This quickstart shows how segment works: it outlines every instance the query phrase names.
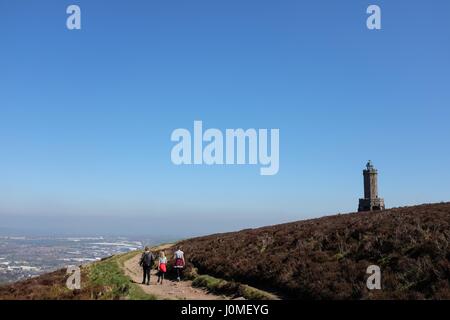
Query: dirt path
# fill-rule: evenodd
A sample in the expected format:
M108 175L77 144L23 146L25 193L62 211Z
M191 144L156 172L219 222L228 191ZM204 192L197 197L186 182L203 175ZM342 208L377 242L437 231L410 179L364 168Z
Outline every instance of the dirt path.
M147 293L155 296L159 299L176 299L199 300L219 300L228 299L224 296L219 296L209 293L202 289L192 287L192 281L183 281L179 282L165 279L163 284L157 284L157 279L156 270L152 270L150 285L142 285L142 270L139 264L140 255L139 254L124 262L124 273L132 279L132 281L142 288Z

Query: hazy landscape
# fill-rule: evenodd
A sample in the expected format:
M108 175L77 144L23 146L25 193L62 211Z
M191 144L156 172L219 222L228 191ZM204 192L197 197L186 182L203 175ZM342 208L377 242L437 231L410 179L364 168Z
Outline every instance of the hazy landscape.
M377 211L341 214L277 225L187 239L180 242L187 258L187 267L184 273L184 288L198 287L217 297L256 299L402 299L450 299L450 203L436 203ZM64 269L33 278L0 287L0 299L160 299L152 286L141 286L137 263L143 239L101 238L78 238L50 239L2 238L2 259L11 263L2 266L9 272L9 280L24 278L36 273L68 264L75 264L97 260L101 257L116 253L122 253L100 261L85 264L82 270L82 291L70 291L65 286L66 273ZM367 267L375 264L381 268L381 290L369 290L366 285ZM175 275L169 258L168 273L168 295L175 291L177 284L169 281ZM165 244L166 255L171 258L176 244ZM153 247L155 253L162 248ZM30 258L29 252L37 252ZM6 255L5 244L10 255ZM179 299L179 295L171 298Z
M112 255L131 251L141 249L144 243L154 243L163 239L151 239L147 237L94 236L90 237L74 237L76 236L64 237L24 236L0 236L0 284L21 280L55 270L70 265L79 265L99 260Z

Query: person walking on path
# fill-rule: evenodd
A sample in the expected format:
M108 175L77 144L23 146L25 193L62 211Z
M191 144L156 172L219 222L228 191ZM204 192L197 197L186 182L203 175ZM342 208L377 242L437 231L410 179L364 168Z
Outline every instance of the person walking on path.
M167 259L164 251L161 251L159 255L158 264L158 278L157 283L163 284L164 277L167 270Z
M146 284L149 285L150 283L150 272L154 261L154 257L152 253L149 248L150 247L145 247L145 249L141 257L139 264L143 269L143 279L142 284Z
M174 267L177 271L177 280L180 281L181 279L181 270L184 268L185 264L184 252L182 251L180 246L178 246L176 252L175 250L174 256L175 262Z

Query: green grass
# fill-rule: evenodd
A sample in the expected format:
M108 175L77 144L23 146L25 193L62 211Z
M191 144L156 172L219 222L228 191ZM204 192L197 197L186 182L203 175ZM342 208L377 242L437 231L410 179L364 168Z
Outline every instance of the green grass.
M126 260L131 258L140 252L131 252L124 254L115 256L93 264L89 268L89 278L90 284L94 287L103 287L102 294L99 298L107 300L112 299L146 300L152 300L156 299L155 297L146 293L137 285L131 282L131 279L124 274L121 268Z
M253 287L235 282L231 281L228 281L207 275L200 275L193 280L193 286L205 288L209 291L216 294L221 294L238 297L242 297L248 300L275 300L278 298L272 294L262 290L257 289Z
M216 291L223 287L226 283L226 281L221 279L216 278L208 275L202 275L200 276L199 276L193 280L193 285L197 287L202 287L207 289L211 291Z

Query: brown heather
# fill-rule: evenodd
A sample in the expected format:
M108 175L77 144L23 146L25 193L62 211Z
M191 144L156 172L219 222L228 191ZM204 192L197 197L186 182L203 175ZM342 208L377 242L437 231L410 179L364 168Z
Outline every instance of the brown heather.
M450 228L450 202L398 208L377 212L353 213L229 233L213 235L182 241L181 244L189 260L189 268L195 267L199 273L239 282L277 293L283 297L297 299L450 299L450 252L449 248ZM371 264L380 265L382 290L369 291L366 286L367 275L365 270Z

